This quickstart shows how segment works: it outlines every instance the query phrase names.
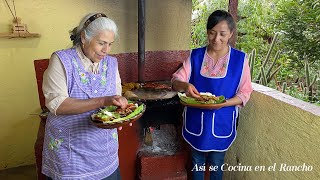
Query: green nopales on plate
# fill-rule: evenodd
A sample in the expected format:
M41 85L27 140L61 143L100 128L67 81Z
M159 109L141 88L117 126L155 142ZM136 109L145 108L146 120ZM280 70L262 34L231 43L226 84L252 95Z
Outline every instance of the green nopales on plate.
M137 115L143 111L144 107L143 103L142 105L138 106L133 112L128 115L128 116L116 119L111 122L114 122L121 121L122 120L126 120L136 116Z
M120 117L120 116L118 113L114 112L117 108L117 106L111 106L103 107L105 108L98 110L100 111L95 114L96 119L97 118L103 119L106 121L102 122L106 124L110 123L112 124L125 121L130 119L136 116L141 113L144 109L145 105L143 104L142 104L138 106L133 112L128 115L124 117ZM109 121L107 120L110 118L116 118ZM108 113L103 113L106 112Z
M219 104L225 102L225 97L223 96L218 96L218 99L216 100L209 101L203 102L205 101L200 101L194 98L183 95L185 94L179 93L178 93L180 100L184 102L184 103L191 104Z

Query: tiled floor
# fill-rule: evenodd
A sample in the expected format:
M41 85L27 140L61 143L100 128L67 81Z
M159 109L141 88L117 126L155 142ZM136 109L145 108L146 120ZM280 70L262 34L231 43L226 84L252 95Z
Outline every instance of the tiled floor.
M36 169L35 165L27 165L29 166L24 166L2 170L0 172L0 180L37 180Z

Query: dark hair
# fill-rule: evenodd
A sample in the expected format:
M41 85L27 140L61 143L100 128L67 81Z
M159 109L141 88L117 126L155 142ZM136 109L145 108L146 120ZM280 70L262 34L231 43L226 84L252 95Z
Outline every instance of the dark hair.
M226 11L222 10L215 10L209 17L207 23L207 30L211 29L215 26L222 21L226 21L231 32L232 31L234 30L236 25L233 18L231 14Z
M70 33L70 38L73 43L73 45L75 45L80 44L81 40L80 32L77 31L78 27L73 28L69 33Z

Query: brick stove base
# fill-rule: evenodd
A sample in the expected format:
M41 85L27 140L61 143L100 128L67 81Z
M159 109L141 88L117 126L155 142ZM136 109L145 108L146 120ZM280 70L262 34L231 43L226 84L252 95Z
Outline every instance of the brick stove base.
M185 167L186 163L186 154L183 152L179 152L173 155L153 155L148 153L142 152L138 154L138 178L141 180L163 180L167 179L174 180L187 180L187 172Z
M176 126L172 124L164 124L160 125L159 129L155 129L151 131L152 143L148 145L144 144L139 151L137 157L137 173L138 179L143 180L162 180L166 179L175 180L188 180L187 167L189 155L184 143L180 134L181 126Z

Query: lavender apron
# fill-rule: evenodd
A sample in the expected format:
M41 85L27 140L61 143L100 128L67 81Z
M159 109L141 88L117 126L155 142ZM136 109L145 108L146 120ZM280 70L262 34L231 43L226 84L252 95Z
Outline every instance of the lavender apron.
M43 151L42 173L54 179L102 179L109 176L116 170L119 165L118 156L118 150L117 129L112 129L108 130L95 127L90 121L90 115L95 111L91 111L75 115L59 115L49 114L46 123L44 144ZM85 71L83 66L77 54L75 49L66 49L68 50L57 51L56 53L62 62L66 72L69 97L80 99L85 99L97 97L115 95L116 93L116 71L118 67L116 59L109 56L105 57L99 64L99 74L95 74Z

